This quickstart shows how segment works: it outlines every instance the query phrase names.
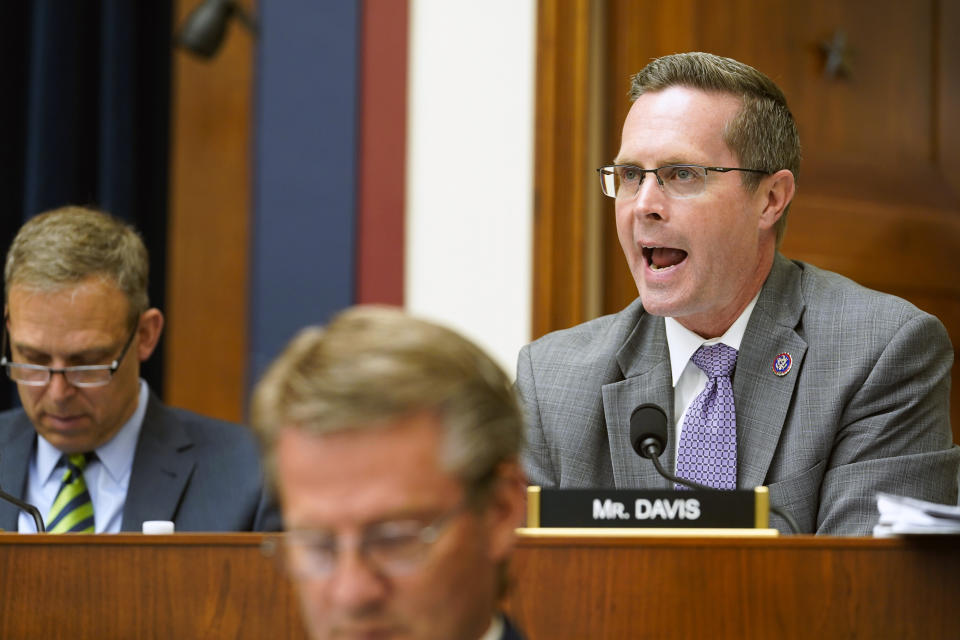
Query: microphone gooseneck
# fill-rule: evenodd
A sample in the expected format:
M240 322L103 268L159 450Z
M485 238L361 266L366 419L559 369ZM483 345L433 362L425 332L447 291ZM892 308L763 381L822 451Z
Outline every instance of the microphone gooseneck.
M660 406L650 403L640 405L633 410L630 417L630 438L632 446L637 454L645 458L650 459L658 473L669 481L694 489L709 491L719 491L714 487L706 486L671 474L665 470L659 460L659 456L666 447L668 437L667 420L666 414ZM792 533L797 533L801 530L791 515L771 504L770 512L776 514L786 522Z
M663 409L656 404L646 403L635 408L631 414L630 421L630 436L632 445L635 451L642 457L650 459L659 474L670 481L693 489L710 490L714 489L686 479L675 476L665 470L659 460L659 456L665 449L668 437L667 418Z
M45 527L41 515L38 509L34 506L4 491L0 487L0 499L13 504L21 510L25 511L31 515L34 520L38 533L45 533Z

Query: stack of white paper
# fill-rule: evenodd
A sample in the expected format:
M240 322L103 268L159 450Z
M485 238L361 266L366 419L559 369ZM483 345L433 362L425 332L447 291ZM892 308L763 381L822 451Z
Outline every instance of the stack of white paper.
M877 497L880 518L873 532L875 537L884 537L908 534L960 534L960 506L938 504L917 499L878 492Z

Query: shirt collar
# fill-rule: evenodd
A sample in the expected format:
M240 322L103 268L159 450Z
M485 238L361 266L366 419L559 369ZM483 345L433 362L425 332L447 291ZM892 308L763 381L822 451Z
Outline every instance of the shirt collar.
M485 633L479 640L499 640L503 633L504 627L504 623L502 619L499 615L494 615L490 625Z
M119 483L131 470L137 442L145 414L149 392L145 381L141 379L139 384L138 403L134 412L113 438L96 449L97 458L114 481ZM48 481L56 469L61 457L62 453L42 437L37 437L37 467L38 475L44 482Z
M137 443L145 414L149 394L146 382L141 379L138 397L138 403L134 412L113 438L96 449L97 456L113 480L118 483L130 473Z
M60 460L62 453L41 436L37 437L36 459L38 476L44 484L49 481L57 466Z
M759 291L734 322L723 335L717 338L706 340L697 334L682 326L675 318L665 317L665 327L670 359L673 386L676 386L681 375L694 353L703 345L710 345L722 343L739 350L746 328L753 310L759 297Z

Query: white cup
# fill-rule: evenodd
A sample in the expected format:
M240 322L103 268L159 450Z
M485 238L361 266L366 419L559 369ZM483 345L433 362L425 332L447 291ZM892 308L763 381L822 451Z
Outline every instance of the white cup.
M152 520L150 521L144 521L142 525L142 534L173 534L175 530L174 522L170 521Z

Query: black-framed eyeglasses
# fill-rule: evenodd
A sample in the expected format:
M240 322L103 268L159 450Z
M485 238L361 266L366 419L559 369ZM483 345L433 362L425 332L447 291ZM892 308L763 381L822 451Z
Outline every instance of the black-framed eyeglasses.
M86 388L104 386L110 383L114 374L118 369L132 343L137 331L137 326L134 327L121 352L109 365L85 365L56 368L39 365L11 362L7 357L7 320L5 316L2 331L2 356L0 364L6 371L9 378L19 384L39 387L47 385L55 374L62 374L67 382L73 386Z
M647 173L653 173L662 191L668 196L681 199L695 197L704 192L709 172L723 173L737 171L769 174L769 171L758 169L708 166L685 164L666 165L653 169L645 169L632 165L618 165L602 166L597 169L601 182L601 187L604 194L610 197L621 199L635 196Z
M389 576L409 575L422 567L434 545L454 518L466 510L468 504L464 502L426 524L417 520L401 520L380 522L369 527L358 536L346 538L327 531L313 530L290 530L279 536L268 538L264 541L263 551L266 555L279 557L287 573L296 580L327 579L334 573L340 555L350 549L355 549L373 569Z

